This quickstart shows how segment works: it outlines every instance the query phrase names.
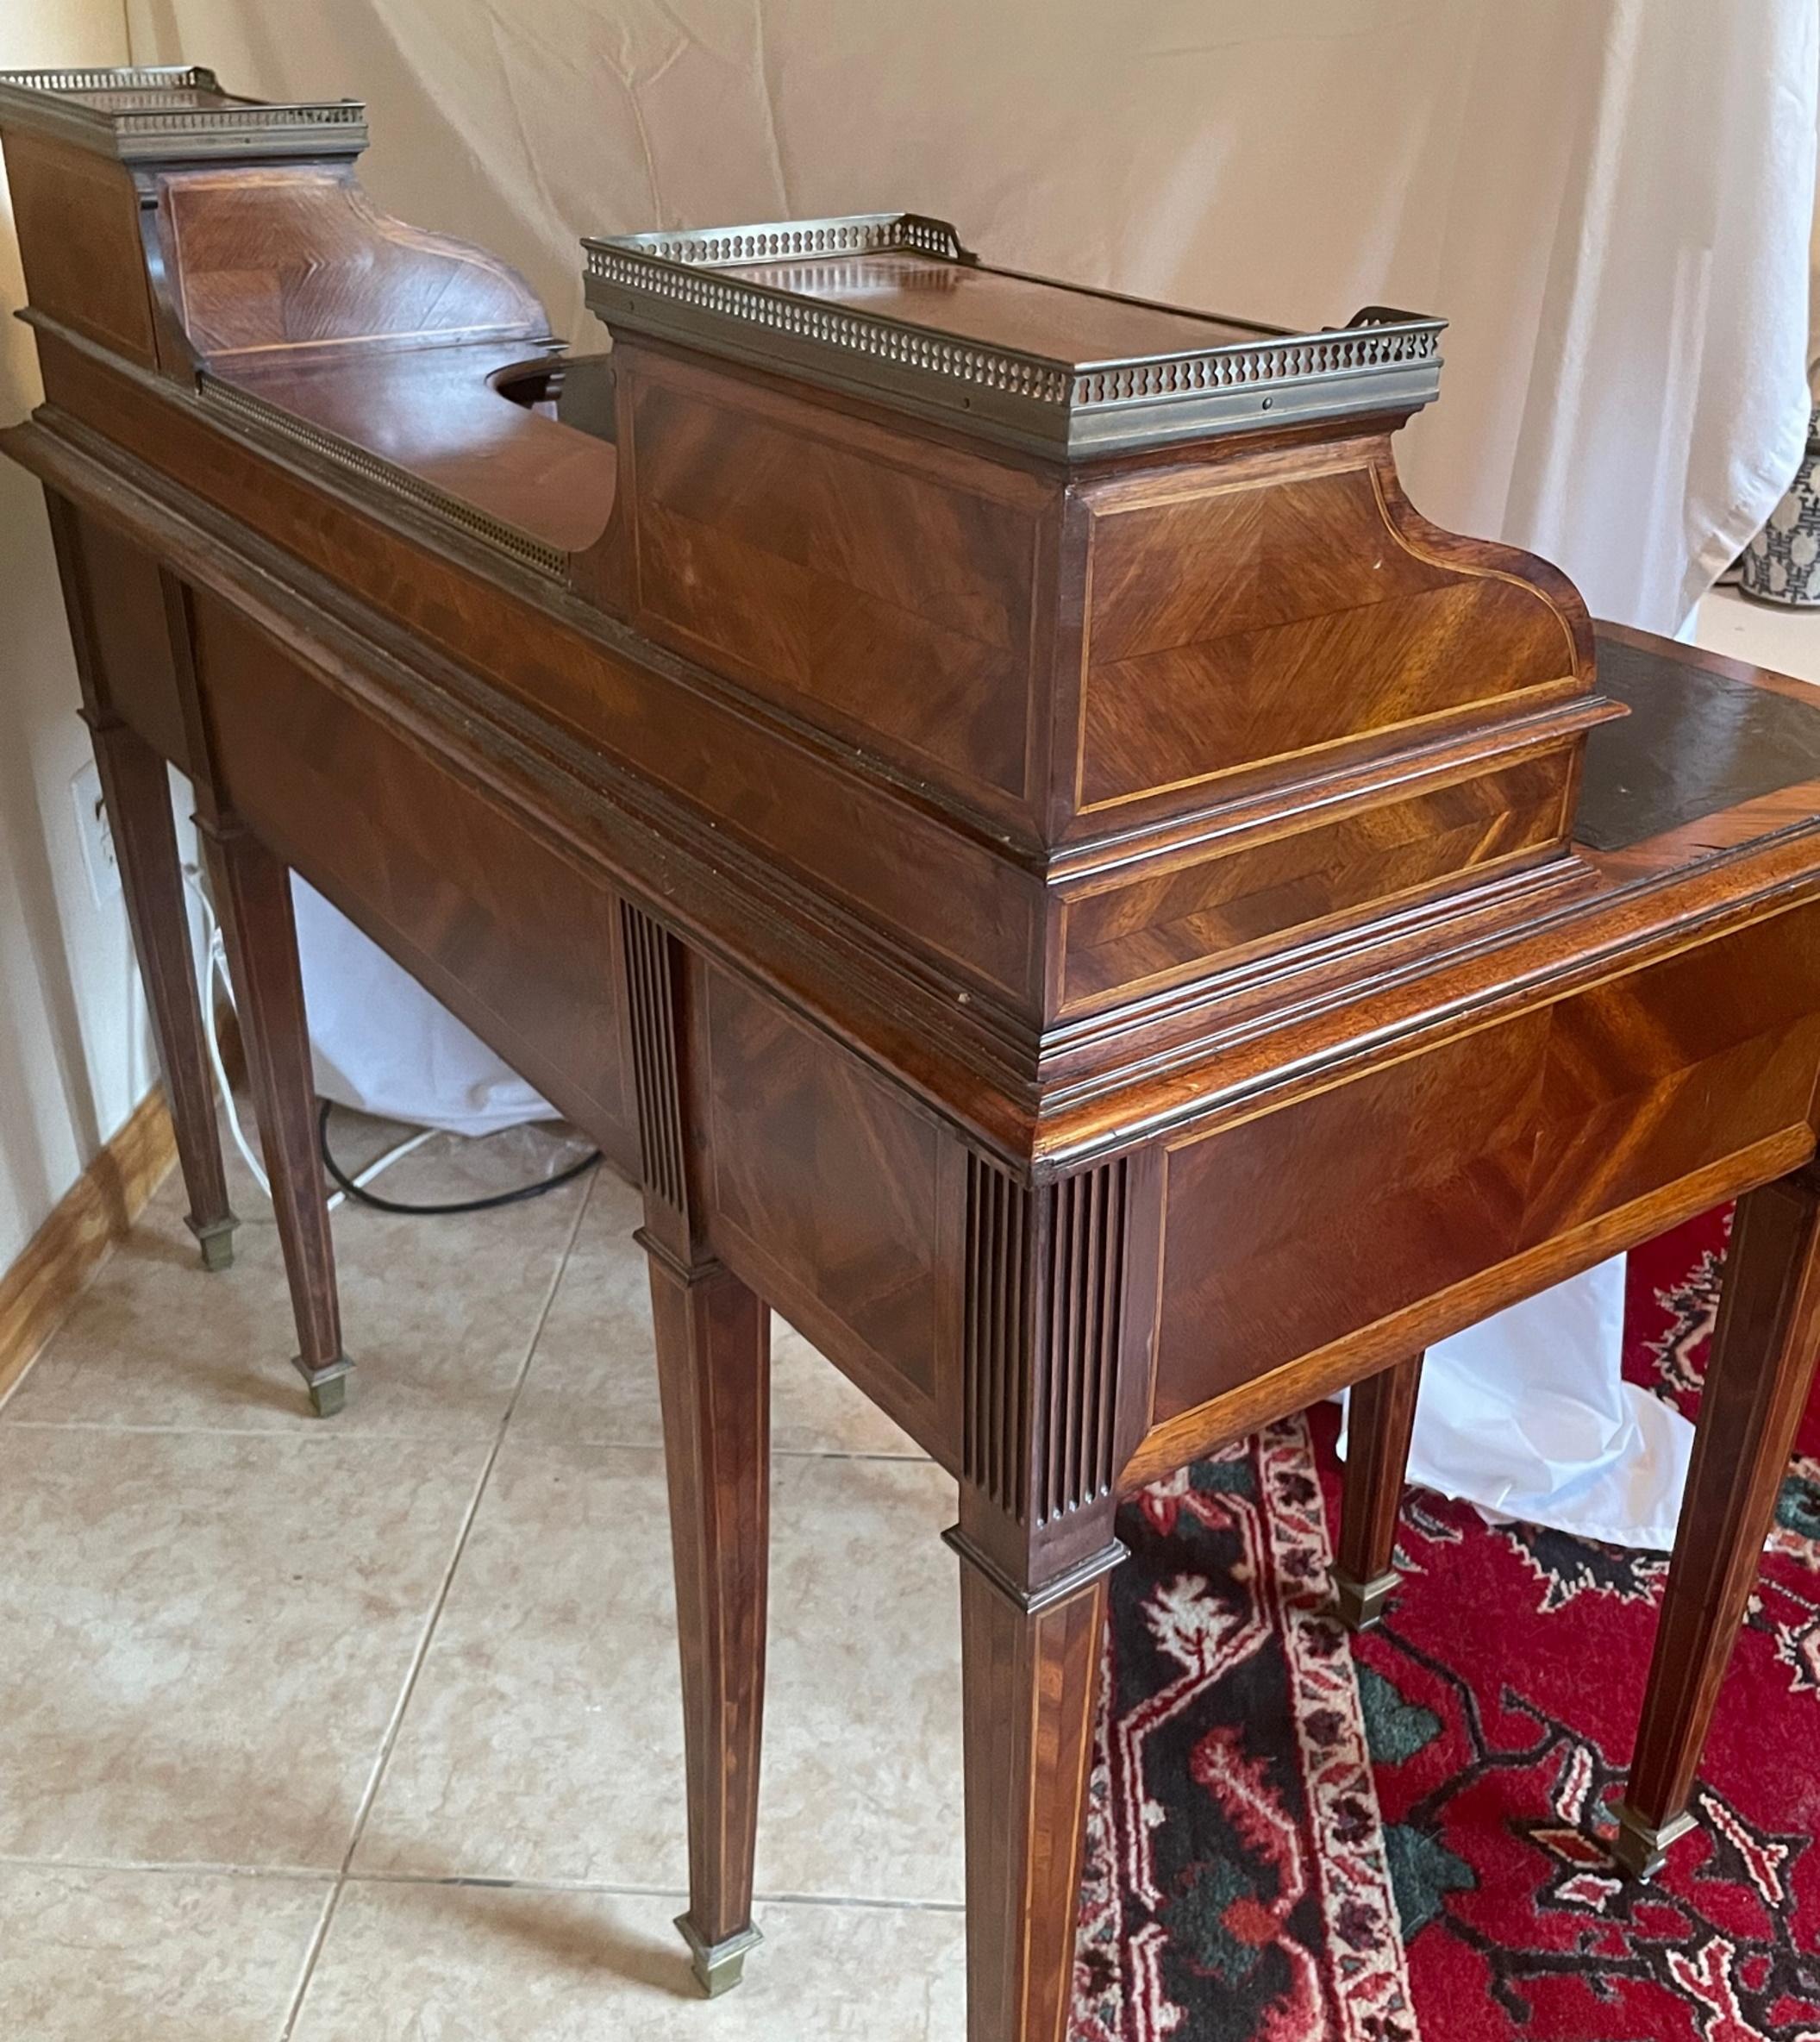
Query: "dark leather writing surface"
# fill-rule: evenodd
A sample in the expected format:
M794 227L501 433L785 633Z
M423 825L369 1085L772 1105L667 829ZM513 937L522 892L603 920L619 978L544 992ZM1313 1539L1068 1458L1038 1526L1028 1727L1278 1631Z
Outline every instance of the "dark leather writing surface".
M1601 637L1597 676L1602 692L1628 705L1630 714L1595 729L1588 738L1575 840L1595 851L1617 851L1708 815L1820 776L1820 694L1812 705L1771 689Z

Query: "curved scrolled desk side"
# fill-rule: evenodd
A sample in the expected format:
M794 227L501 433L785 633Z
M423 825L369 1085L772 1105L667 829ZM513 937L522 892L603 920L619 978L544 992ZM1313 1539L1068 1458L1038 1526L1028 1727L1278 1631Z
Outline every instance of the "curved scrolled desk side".
M1084 1790L1116 1504L1139 1485L1340 1385L1367 1381L1342 1540L1342 1601L1360 1619L1383 1602L1417 1356L1427 1344L1724 1199L1747 1193L1619 1851L1642 1870L1676 1832L1815 1355L1814 1088L1820 1072L1820 716L1792 684L1591 623L1572 586L1542 561L1429 526L1397 485L1391 434L1436 391L1439 323L1387 311L1303 336L1067 288L981 264L942 223L907 214L591 243L589 298L615 336L610 362L565 354L525 286L491 258L385 219L354 182L360 110L257 106L189 72L0 80L0 113L47 401L0 444L43 479L200 1236L218 1260L228 1215L187 974L160 761L189 774L218 881L310 1394L327 1412L348 1382L311 1133L308 1047L286 875L300 870L567 1113L643 1188L671 1482L688 1746L692 1880L684 1930L710 1990L733 1982L749 1948L765 1635L766 1307L777 1306L957 1478L962 1578L972 2042L1059 2042L1066 2020Z

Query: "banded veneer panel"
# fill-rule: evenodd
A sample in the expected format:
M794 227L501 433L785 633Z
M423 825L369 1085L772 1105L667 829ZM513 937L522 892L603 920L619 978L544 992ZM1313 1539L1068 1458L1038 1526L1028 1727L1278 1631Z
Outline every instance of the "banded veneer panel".
M197 661L204 683L220 799L421 979L504 1059L572 1117L629 1175L638 1173L637 1121L619 1022L622 970L618 897L546 849L472 786L340 696L219 602L199 593L194 602Z
M915 442L900 439L884 459L839 411L797 404L783 417L754 408L747 388L717 393L715 379L627 349L631 460L624 473L635 558L636 619L644 629L829 729L969 792L981 785L1020 800L1026 792L1038 521L1028 489L1005 490L1004 473L983 460L938 455L919 467Z
M98 656L95 685L111 709L164 757L188 774L191 769L188 739L172 655L157 566L152 559L100 520L73 512L77 539L76 586L66 597L81 604L85 624Z
M1578 665L1570 627L1550 598L1506 572L1443 561L1398 532L1370 460L1285 476L1279 462L1226 479L1215 469L1199 494L1175 482L1153 497L1126 486L1091 506L1091 553L1078 801L1084 813L1203 785L1239 770L1297 758L1374 732L1398 730L1474 705L1508 705L1573 680Z
M1163 1297L1154 1416L1163 1421L1673 1183L1808 1124L1820 1061L1820 909L1810 907L1766 921L1523 1016L1440 1044L1233 1127L1180 1143L1167 1155Z
M939 1271L943 1229L945 1159L954 1151L952 1138L852 1054L711 965L700 971L697 1037L706 1043L705 1068L696 1074L712 1174L710 1238L722 1257L939 1458L951 1456L952 1409L940 1362L947 1345Z
M6 172L31 307L148 366L156 362L157 347L141 241L138 197L130 175L122 166L78 148L25 134L9 132L3 145Z
M1549 852L1565 836L1574 754L1563 747L1444 786L1322 821L1317 811L1298 829L1282 826L1189 860L1179 855L1146 866L1137 876L1093 883L1067 899L1063 918L1063 1012L1080 1010L1113 995L1129 996L1215 971L1360 917L1362 911L1445 895Z

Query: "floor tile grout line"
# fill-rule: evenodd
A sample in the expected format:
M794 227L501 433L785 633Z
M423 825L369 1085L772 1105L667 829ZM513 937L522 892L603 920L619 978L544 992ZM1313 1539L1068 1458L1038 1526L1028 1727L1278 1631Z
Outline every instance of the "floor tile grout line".
M299 1419L296 1424L237 1426L136 1424L91 1419L16 1419L5 1424L5 1431L52 1430L109 1433L126 1437L214 1438L279 1441L322 1445L458 1446L473 1442L470 1431L361 1431L342 1425L339 1419Z
M288 2001L280 2037L288 2042L305 2018L307 2000L349 1888L440 1885L491 1890L673 1900L680 1891L672 1886L513 1879L478 1875L435 1877L407 1873L356 1873L353 1867L369 1824L500 1456L532 1374L557 1299L575 1261L598 1180L590 1179L568 1223L503 1407L491 1422L492 1436L407 1668L359 1801L340 1868L40 1859L0 1854L0 1865L168 1877L223 1877L322 1883L320 1904ZM28 1369L9 1386L0 1408L10 1428L178 1437L197 1435L291 1442L338 1436L342 1443L478 1447L485 1438L478 1430L328 1434L316 1426L278 1423L241 1426L121 1424L101 1419L9 1417L16 1390L34 1370ZM963 1902L923 1898L776 1891L758 1893L754 1898L768 1907L960 1914ZM826 1460L913 1467L934 1465L925 1455L785 1445L772 1450L779 1462ZM661 1451L661 1439L637 1442L604 1438L585 1444L648 1452Z
M904 1911L965 1915L966 1901L879 1896L804 1894L788 1891L754 1891L754 1904L769 1907L842 1907L883 1912Z
M672 1883L644 1884L635 1882L383 1870L338 1873L331 1868L240 1864L205 1861L142 1861L81 1857L45 1857L0 1853L0 1870L174 1878L222 1878L322 1885L325 1901L350 1887L412 1887L669 1900L686 1900L686 1887ZM754 1903L768 1906L849 1907L885 1911L964 1913L965 1901L907 1896L757 1889Z
M797 1460L835 1460L910 1467L940 1467L930 1456L923 1454L905 1455L841 1449L785 1448L771 1449L771 1458Z
M461 1441L464 1432L406 1428L368 1432L345 1427L325 1427L318 1421L288 1413L270 1424L166 1424L90 1418L14 1417L11 1411L18 1392L53 1342L49 1339L0 1397L0 1431L49 1430L100 1432L134 1437L209 1437L361 1444L382 1441L390 1445L441 1445ZM547 1320L550 1302L572 1264L600 1177L597 1171L584 1187L532 1338L533 1352ZM820 1447L772 1446L773 1459L832 1460L934 1466L929 1455ZM571 1444L661 1452L662 1439L591 1438L564 1435ZM494 1424L502 1429L510 1419L534 1354L528 1351L503 1413Z
M593 1195L597 1177L590 1176L525 1346L522 1362L455 1540L454 1546L411 1660L356 1813L349 1840L333 1889L304 1960L279 2041L289 2042L302 2013L358 1849L377 1798L505 1438L510 1421L530 1370L535 1355Z
M527 1364L541 1335L556 1291L574 1256L576 1245L597 1193L603 1171L610 1168L604 1158L585 1177L574 1218L559 1258L556 1275L527 1350Z
M304 2001L336 1912L344 1886L339 1878L332 1883L325 1895L297 1970L297 1976L277 2042L290 2042L303 2008Z
M47 1857L30 1855L0 1852L0 1870L62 1870L89 1873L280 1880L331 1887L339 1876L335 1866L255 1865L222 1861L114 1859L78 1856Z
M541 1879L451 1874L441 1875L401 1872L366 1872L351 1874L341 1882L343 1889L360 1886L426 1888L687 1901L687 1888L674 1884L649 1885L616 1881ZM964 1914L966 1902L914 1896L868 1895L759 1889L753 1894L755 1905L788 1907L835 1907L876 1910Z
M532 1327L516 1377L461 1525L441 1586L428 1618L357 1813L339 1876L347 1877L410 1701L452 1588L505 1438L510 1420L531 1368L535 1351L591 1197L593 1184L591 1179Z
M336 1431L318 1420L301 1421L294 1428L288 1425L239 1427L169 1425L114 1423L103 1420L36 1419L12 1420L8 1429L96 1431L129 1436L207 1437L319 1442L328 1444L443 1445L461 1444L465 1436L458 1432L373 1431ZM928 1455L829 1448L772 1446L772 1459L856 1461L910 1467L939 1465ZM664 1450L660 1438L623 1439L564 1433L563 1444L579 1447L655 1453ZM516 1400L516 1387L505 1416Z

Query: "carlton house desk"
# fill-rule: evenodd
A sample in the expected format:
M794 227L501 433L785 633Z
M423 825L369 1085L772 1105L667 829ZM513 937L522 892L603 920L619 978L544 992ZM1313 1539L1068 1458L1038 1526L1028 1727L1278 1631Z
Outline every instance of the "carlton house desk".
M299 871L548 1096L642 1189L666 1437L687 1732L691 1898L681 1926L710 1990L734 1982L750 1945L766 1625L767 1309L779 1308L954 1477L962 1608L971 2042L1060 2042L1067 2014L1083 1804L1116 1504L1136 1488L1342 1385L1360 1385L1336 1591L1355 1623L1379 1607L1423 1346L1725 1199L1744 1200L1617 1852L1642 1876L1678 1833L1814 1361L1820 1313L1820 711L1796 684L1591 621L1573 586L1542 561L1429 525L1398 487L1392 435L1438 391L1440 323L1377 308L1335 329L1294 335L995 269L938 221L905 213L587 242L586 292L612 351L570 353L524 284L491 256L385 216L357 183L360 106L247 103L191 70L12 74L0 118L47 401L0 443L41 480L204 1262L224 1264L232 1237L190 970L166 762L188 775L225 923L309 1393L327 1419L347 1390L288 882Z

